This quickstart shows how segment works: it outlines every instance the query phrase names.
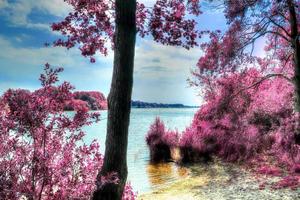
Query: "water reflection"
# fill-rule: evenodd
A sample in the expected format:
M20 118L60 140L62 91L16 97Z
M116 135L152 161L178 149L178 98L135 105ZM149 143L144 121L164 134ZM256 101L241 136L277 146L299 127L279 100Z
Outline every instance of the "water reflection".
M175 163L169 162L171 163L166 163L148 164L147 167L147 173L152 189L157 189L163 186L166 186L166 184L169 184L176 180L182 179L188 176L189 172L188 168L176 165Z

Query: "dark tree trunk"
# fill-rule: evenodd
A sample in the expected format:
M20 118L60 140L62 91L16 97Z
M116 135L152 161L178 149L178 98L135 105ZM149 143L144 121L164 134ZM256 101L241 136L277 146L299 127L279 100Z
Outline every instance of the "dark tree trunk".
M300 49L299 36L298 25L297 16L295 8L295 3L293 0L289 0L287 1L289 10L290 17L291 37L292 43L292 47L294 51L294 70L295 76L294 74L295 86L295 110L296 112L300 112Z
M106 184L102 186L98 184L96 190L93 195L93 200L120 200L123 192L127 177L127 155L128 133L128 129L130 117L131 101L133 82L134 56L135 50L136 28L136 0L116 0L116 22L114 59L113 74L110 92L108 98L108 115L107 128L106 145L104 159L104 163L100 173L98 174L97 181L101 176L105 176L109 173L116 172L120 181L119 184Z

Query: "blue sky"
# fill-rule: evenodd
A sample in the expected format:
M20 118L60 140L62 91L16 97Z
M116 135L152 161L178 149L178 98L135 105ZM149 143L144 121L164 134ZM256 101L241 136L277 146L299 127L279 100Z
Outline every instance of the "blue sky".
M60 80L65 80L71 82L76 88L76 90L97 90L102 92L107 96L109 90L112 71L112 62L113 54L111 53L106 57L98 55L96 64L91 64L88 59L81 56L79 50L75 48L70 50L56 47L47 48L42 45L46 42L51 42L60 35L50 31L49 24L62 18L67 14L70 9L62 0L0 0L0 45L1 49L0 54L0 94L9 88L24 88L32 90L39 88L38 78L43 69L43 65L47 62L54 66L62 66L66 70L60 75ZM133 99L151 102L174 103L183 103L189 105L199 105L202 99L198 95L198 90L194 88L189 88L186 80L190 75L190 71L195 65L201 54L200 48L196 48L189 51L180 48L163 46L154 42L150 39L137 39L134 78ZM224 29L226 23L222 13L213 11L205 11L199 20L199 26L204 29L208 28L215 29ZM144 3L151 4L154 0L144 0Z

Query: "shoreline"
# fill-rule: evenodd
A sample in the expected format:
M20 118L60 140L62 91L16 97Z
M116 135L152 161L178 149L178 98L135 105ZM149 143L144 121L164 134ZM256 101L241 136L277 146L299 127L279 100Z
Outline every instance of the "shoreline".
M300 189L295 190L287 189L281 189L275 190L269 187L262 189L259 188L259 184L267 180L268 182L276 181L278 177L268 177L263 175L259 177L256 177L250 172L237 165L218 162L217 162L204 166L194 165L191 169L191 174L185 178L168 185L159 189L138 195L138 200L150 200L154 199L159 200L233 200L251 200L255 199L268 200L292 200L300 198Z

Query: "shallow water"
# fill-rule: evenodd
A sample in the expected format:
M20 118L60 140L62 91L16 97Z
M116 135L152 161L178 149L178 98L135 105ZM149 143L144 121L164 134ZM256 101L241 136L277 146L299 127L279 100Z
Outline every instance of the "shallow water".
M194 114L197 110L196 108L185 108L183 109L167 108L160 109L156 108L151 109L132 109L129 129L128 160L128 180L132 185L135 191L139 193L151 192L179 180L186 178L190 171L190 167L181 167L173 163L158 164L154 165L149 164L149 152L145 141L145 137L150 125L154 120L157 115L164 121L167 128L173 129L177 128L181 133L192 121ZM104 118L100 122L89 127L85 128L87 134L86 139L88 141L95 139L99 140L101 145L101 152L104 153L105 143L106 126L107 120L105 119L108 111L101 111L101 118Z

